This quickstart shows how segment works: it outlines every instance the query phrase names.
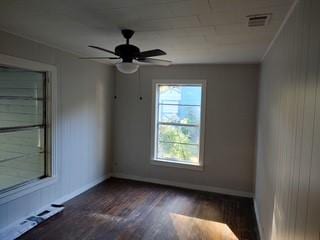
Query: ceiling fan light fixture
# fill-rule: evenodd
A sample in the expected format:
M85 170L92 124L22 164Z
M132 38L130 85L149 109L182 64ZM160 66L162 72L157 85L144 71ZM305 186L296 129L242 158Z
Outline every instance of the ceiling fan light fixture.
M116 66L119 72L126 74L131 74L137 71L139 67L139 65L135 63L129 62L119 62L121 63L117 63Z

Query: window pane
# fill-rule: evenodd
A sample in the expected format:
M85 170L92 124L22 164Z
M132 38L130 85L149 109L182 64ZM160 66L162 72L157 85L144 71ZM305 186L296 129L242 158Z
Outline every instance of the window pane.
M18 131L14 132L0 133L0 190L31 180L39 178L45 175L44 146L44 129L32 129L30 130Z
M157 109L156 142L156 147L155 158L158 159L177 161L181 163L192 164L199 164L200 140L201 107L202 89L202 84L157 84L157 101L156 105Z
M42 124L43 120L43 82L44 77L43 73L34 72L30 72L14 69L1 69L0 72L0 128Z
M45 105L44 92L45 73L35 72L12 68L0 67L0 191L28 181L40 178L46 175L46 171L45 146L44 142L45 134L45 128L42 129L45 111L44 110ZM22 129L24 126L38 125L38 127Z
M169 143L159 142L158 145L158 154L157 158L160 159L174 160L186 162L186 163L197 164L199 161L199 149L198 145L190 145L174 143Z
M158 140L164 142L182 143L193 144L199 144L199 139L200 131L199 127L182 126L166 125L160 124L159 127Z
M201 86L196 85L192 86L186 85L159 85L159 104L176 104L191 105L195 105L200 106L201 104Z
M200 123L200 116L201 118L200 110L200 106L189 106L170 104L161 104L158 106L159 116L159 121L162 122L174 123L191 124L199 125Z
M1 99L0 97L0 128L7 127L25 126L30 125L38 125L42 124L43 120L43 101L27 100L15 100Z
M6 69L2 70L0 69L1 74L0 75L0 94L1 98L6 98L4 97L13 98L13 97L22 99L25 98L43 98L43 80L44 76L43 73L37 72L31 72L20 70L15 69L9 70Z

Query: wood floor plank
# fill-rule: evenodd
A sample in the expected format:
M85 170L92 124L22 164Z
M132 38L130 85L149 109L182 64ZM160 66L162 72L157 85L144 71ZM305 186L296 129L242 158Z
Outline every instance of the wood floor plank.
M216 240L258 240L257 227L253 207L252 199L183 189L154 184L112 178L69 201L65 205L65 210L61 213L44 222L18 239L22 240L34 239L49 240L100 240L126 239L131 240L140 239L147 240L151 239L168 240L205 240L209 239Z

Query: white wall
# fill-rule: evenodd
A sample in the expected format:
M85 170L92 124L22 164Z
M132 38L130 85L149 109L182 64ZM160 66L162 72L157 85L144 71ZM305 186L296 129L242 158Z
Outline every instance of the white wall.
M271 50L263 61L259 97L258 137L256 183L256 206L261 227L261 234L263 239L293 239L318 240L320 229L320 106L320 6L319 0L302 0L298 4L276 41Z
M254 184L254 162L256 111L256 100L259 65L181 65L166 67L142 67L140 71L140 83L138 79L138 73L130 75L116 73L116 91L117 99L114 106L114 172L124 176L154 179L158 180L175 182L187 184L192 184L245 192L253 192ZM151 157L150 150L150 141L152 79L203 79L207 81L206 123L205 136L204 165L204 171L198 171L151 165L149 161ZM137 98L141 95L143 98L142 102Z
M103 179L111 170L111 146L110 135L111 125L111 114L113 91L113 77L114 69L103 64L96 63L78 59L72 55L4 32L0 32L0 53L45 63L55 65L58 72L58 130L59 134L58 143L58 181L52 185L19 198L7 203L0 205L0 228L1 228L30 213L50 203L55 200L80 189L93 182Z

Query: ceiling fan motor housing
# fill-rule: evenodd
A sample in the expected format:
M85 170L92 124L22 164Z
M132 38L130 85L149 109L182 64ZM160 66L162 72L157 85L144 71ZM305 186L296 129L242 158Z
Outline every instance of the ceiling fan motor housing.
M115 48L115 54L119 56L123 59L123 62L132 62L132 60L140 55L140 49L137 47L133 45L127 44L123 44L118 46Z

